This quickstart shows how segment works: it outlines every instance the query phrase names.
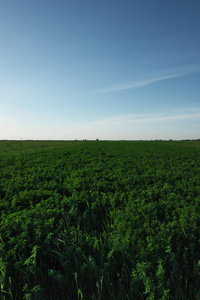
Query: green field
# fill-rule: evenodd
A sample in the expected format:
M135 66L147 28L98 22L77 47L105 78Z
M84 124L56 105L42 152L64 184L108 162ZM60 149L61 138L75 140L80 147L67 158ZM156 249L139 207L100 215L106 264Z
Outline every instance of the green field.
M38 300L91 299L177 299L188 300L200 299L200 141L133 141L70 141L0 141L0 299L34 299Z

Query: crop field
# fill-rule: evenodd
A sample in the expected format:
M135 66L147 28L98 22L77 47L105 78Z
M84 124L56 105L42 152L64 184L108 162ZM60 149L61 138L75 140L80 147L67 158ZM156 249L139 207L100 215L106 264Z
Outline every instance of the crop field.
M20 300L25 299L47 300L106 299L147 299L151 300L170 299L192 300L200 299L200 141L56 141L0 141L0 299Z

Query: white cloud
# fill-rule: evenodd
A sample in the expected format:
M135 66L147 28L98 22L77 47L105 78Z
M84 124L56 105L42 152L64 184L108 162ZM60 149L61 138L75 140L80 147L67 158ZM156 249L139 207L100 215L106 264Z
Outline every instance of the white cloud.
M162 114L158 115L159 114L137 114L121 115L109 118L102 120L96 121L89 123L91 126L96 125L102 125L106 126L111 125L120 125L127 124L142 123L163 122L171 121L192 120L200 120L200 108L196 108L197 112L190 113L186 114L166 115Z
M194 112L192 108L188 108L188 113L180 111L175 114L136 114L120 115L97 121L81 123L77 124L73 128L71 133L78 139L97 139L95 138L103 139L118 140L133 139L176 139L199 138L200 122L200 108L196 108Z
M200 72L200 66L198 65L194 65L196 66L191 65L183 68L169 70L165 70L161 72L160 71L158 76L152 75L151 77L140 80L137 80L132 82L128 82L105 88L95 91L91 92L91 94L95 94L106 93L136 88L152 84L161 81L179 77Z
M149 114L133 114L119 115L97 121L89 122L75 122L75 121L60 123L55 122L39 123L25 120L21 120L16 117L11 117L5 116L0 119L0 139L4 138L11 139L15 138L16 139L22 138L23 139L93 139L100 138L98 139L123 140L128 139L132 140L139 139L191 139L200 138L199 134L200 130L200 107L188 108L188 110L182 109L169 113L164 113L157 114L153 113Z

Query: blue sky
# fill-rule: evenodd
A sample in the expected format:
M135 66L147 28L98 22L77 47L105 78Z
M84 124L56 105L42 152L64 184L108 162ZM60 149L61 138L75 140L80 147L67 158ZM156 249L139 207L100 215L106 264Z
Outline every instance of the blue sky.
M200 138L200 7L199 0L188 1L136 0L127 1L109 0L75 0L71 1L61 0L25 0L0 0L0 139L60 139L64 140L83 139L128 139L132 140L145 139L195 139Z

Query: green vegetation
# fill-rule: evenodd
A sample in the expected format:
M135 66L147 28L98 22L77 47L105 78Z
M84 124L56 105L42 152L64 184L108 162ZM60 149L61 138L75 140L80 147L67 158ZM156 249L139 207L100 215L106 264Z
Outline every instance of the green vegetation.
M100 141L66 142L19 142L0 141L0 299L61 299L184 299L200 299L200 142L166 142L162 141L148 142L104 142Z

